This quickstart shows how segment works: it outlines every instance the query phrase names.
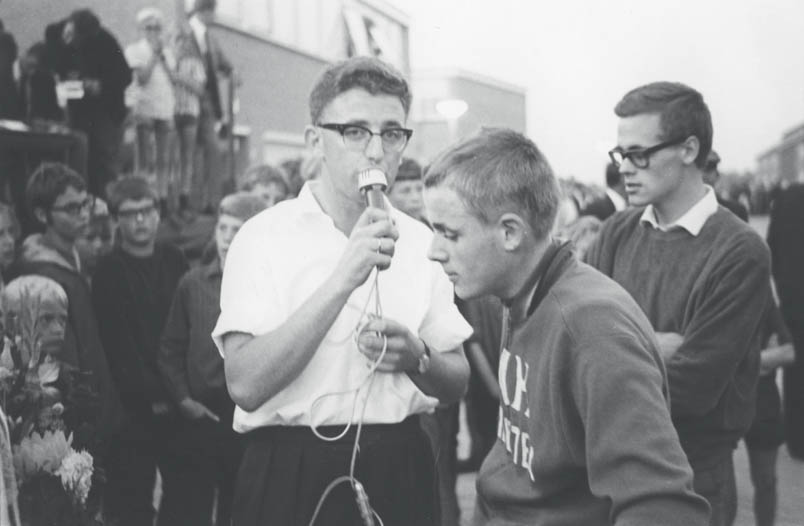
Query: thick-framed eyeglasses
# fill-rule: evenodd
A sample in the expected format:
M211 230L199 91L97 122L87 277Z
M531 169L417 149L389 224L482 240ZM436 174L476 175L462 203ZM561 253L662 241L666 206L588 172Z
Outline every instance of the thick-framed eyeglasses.
M610 158L613 164L619 168L625 160L629 160L637 169L648 169L650 162L650 157L655 153L663 149L683 143L687 137L662 142L651 147L635 149L625 150L618 146L608 152Z
M117 214L118 218L129 221L137 219L140 220L147 218L153 215L157 210L155 205L150 205L135 209L119 210Z
M375 135L380 137L384 152L399 152L404 149L413 133L413 130L399 127L393 127L384 129L379 132L374 132L364 126L355 124L325 123L320 123L316 125L321 128L337 132L341 135L345 146L350 149L356 151L364 151L370 141Z
M89 196L80 202L69 203L61 206L55 206L51 208L51 211L62 212L68 215L75 217L79 216L83 212L90 212L94 205L94 197Z

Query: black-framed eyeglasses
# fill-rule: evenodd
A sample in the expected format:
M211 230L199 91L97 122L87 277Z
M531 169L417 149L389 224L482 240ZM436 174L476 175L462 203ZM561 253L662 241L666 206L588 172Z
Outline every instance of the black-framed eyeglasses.
M324 123L319 123L317 126L327 130L336 131L341 135L345 146L350 149L357 151L364 151L373 136L380 136L384 152L399 152L404 149L413 133L413 130L400 127L393 127L384 129L376 133L364 126L356 124Z
M150 205L135 209L119 210L117 214L118 218L126 220L131 220L148 217L155 213L157 209L155 205Z
M665 141L650 147L644 148L625 150L618 146L608 152L609 157L614 165L619 168L625 160L629 160L637 169L646 169L649 165L651 155L663 149L683 143L687 138L682 138Z
M80 202L69 203L61 206L52 206L51 211L63 212L71 216L77 217L83 212L89 213L92 209L94 205L94 197L89 196Z

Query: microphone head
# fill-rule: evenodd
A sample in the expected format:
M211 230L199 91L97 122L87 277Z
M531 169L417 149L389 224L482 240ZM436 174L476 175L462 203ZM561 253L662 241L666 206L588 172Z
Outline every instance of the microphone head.
M363 170L358 173L358 186L360 191L365 191L377 185L383 189L387 188L387 179L385 173L381 170L377 168L368 168L370 169Z

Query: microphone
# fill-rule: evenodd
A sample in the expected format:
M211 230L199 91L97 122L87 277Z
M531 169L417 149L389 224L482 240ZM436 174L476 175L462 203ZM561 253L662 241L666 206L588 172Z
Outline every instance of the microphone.
M369 168L358 173L358 186L360 191L365 197L367 206L381 209L385 209L384 192L387 187L387 179L385 173L381 170L377 168Z

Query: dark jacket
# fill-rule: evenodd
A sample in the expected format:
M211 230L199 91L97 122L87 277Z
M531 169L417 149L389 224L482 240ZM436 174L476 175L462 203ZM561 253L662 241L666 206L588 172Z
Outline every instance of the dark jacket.
M116 123L122 122L126 115L124 95L126 89L132 80L132 72L126 60L122 49L113 35L102 27L98 26L78 41L75 46L67 49L67 67L66 76L79 79L96 79L100 81L101 88L100 93L93 95L86 93L83 99L71 100L68 104L71 112L78 112L84 115L105 111Z
M46 243L41 234L33 234L24 241L20 258L10 270L10 277L33 274L45 276L54 280L64 289L68 299L68 317L64 346L59 358L64 362L92 373L93 384L101 399L101 406L99 420L99 432L109 437L120 425L120 405L118 395L114 385L99 334L98 323L92 304L89 284L76 266L76 261L70 261Z

